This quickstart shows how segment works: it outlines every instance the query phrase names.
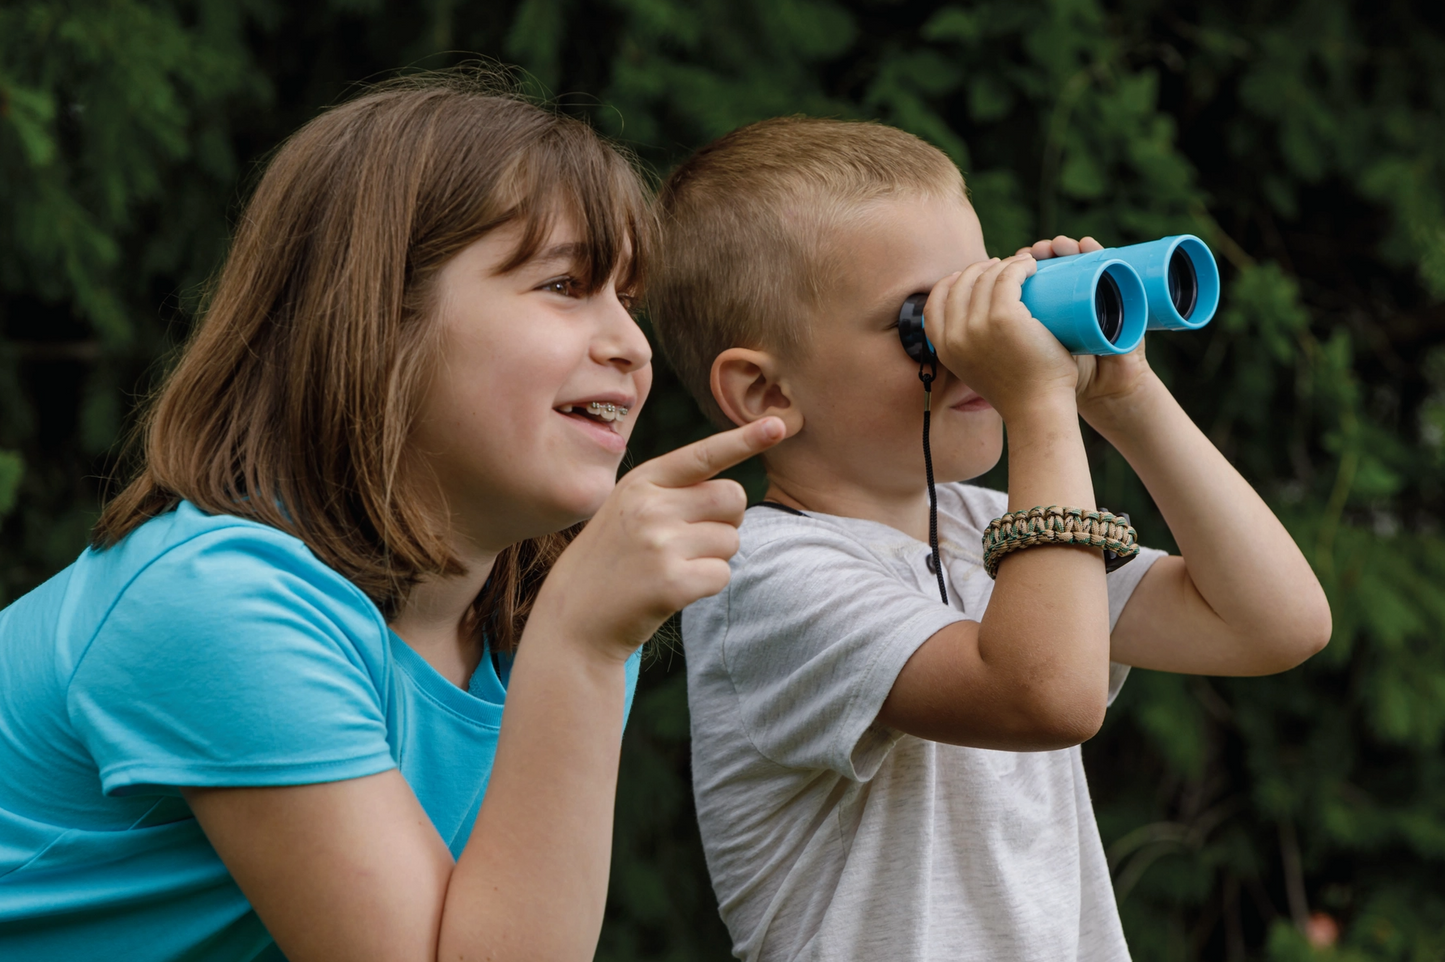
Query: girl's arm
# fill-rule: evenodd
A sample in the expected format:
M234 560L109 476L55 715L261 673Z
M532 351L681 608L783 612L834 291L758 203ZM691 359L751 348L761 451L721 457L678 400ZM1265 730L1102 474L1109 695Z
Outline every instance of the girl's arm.
M399 771L334 783L278 788L184 789L184 795L219 854L290 962L340 959L385 962L486 959L591 959L604 910L625 689L624 661L671 612L725 587L746 500L739 485L706 478L780 441L784 428L775 418L712 437L643 465L624 477L601 511L559 559L541 592L514 662L497 752L484 802L465 850L455 863Z

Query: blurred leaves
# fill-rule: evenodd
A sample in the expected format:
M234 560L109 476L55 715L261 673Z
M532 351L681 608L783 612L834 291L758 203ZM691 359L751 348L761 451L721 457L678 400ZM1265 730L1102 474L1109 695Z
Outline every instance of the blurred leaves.
M1136 671L1085 759L1135 958L1439 960L1445 952L1445 591L1445 125L1445 7L1319 0L1248 5L1212 0L1184 7L1159 0L559 0L337 0L305 5L259 0L14 0L0 7L0 500L16 507L0 530L0 594L14 597L78 552L126 417L186 328L254 167L282 137L360 80L408 66L446 66L473 51L523 65L536 87L632 146L660 175L693 148L746 122L787 113L882 119L941 147L964 169L992 253L1062 231L1118 244L1186 231L1203 236L1219 256L1227 284L1219 319L1204 332L1152 337L1149 359L1209 436L1273 504L1320 574L1336 616L1332 645L1300 670L1264 679L1186 679ZM648 666L624 747L609 914L600 959L723 959L729 954L697 843L688 781L687 716L679 653L662 650ZM638 460L708 432L695 408L663 367L633 445ZM1148 543L1173 544L1147 493L1121 458L1091 438L1100 502L1127 507Z
M23 474L24 462L16 452L0 450L0 518L9 513L15 506L17 491Z

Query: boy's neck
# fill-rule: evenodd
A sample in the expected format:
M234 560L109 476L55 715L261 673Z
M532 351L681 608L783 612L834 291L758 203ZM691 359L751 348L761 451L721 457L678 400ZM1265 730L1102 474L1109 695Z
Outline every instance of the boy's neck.
M770 471L766 499L803 511L874 521L897 529L921 542L927 543L929 506L926 487L914 492L901 492L892 496L832 479L826 486L793 477L782 476Z

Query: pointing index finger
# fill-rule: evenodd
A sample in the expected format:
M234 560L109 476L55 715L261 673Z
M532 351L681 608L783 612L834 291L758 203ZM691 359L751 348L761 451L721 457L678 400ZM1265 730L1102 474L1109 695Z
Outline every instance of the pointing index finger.
M647 480L662 487L686 487L707 480L717 473L767 449L783 439L786 429L780 418L766 417L745 426L719 433L656 458L638 468Z

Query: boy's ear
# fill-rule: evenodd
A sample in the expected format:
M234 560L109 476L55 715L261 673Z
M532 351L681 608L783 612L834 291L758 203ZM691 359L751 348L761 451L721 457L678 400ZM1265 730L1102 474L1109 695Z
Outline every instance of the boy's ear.
M730 348L717 356L712 364L710 381L713 397L726 416L737 425L745 425L767 416L777 417L784 421L788 437L796 434L803 426L802 412L791 396L791 390L785 378L781 377L781 367L776 357L766 352L743 348Z

